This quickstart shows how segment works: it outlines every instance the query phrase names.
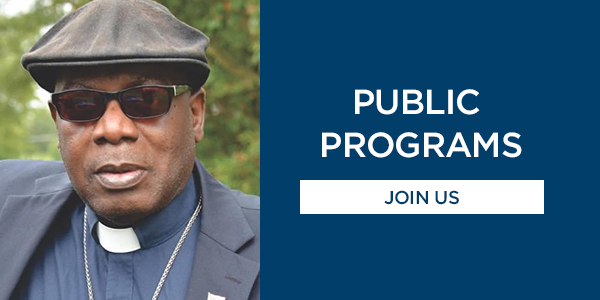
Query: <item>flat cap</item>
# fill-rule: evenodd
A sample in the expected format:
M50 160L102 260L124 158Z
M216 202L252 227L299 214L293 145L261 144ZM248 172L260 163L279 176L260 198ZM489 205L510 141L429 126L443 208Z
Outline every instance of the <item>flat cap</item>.
M59 68L78 66L92 66L126 64L167 64L174 65L189 73L191 84L202 86L206 81L210 72L205 53L210 40L203 33L179 20L165 6L150 0L95 0L62 18L45 34L40 39L29 52L23 55L21 62L38 84L47 91L53 92Z

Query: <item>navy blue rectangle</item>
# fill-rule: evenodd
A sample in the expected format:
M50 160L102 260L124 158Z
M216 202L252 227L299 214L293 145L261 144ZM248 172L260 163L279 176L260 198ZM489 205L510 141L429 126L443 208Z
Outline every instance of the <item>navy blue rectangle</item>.
M263 206L262 295L264 299L558 299L598 298L598 266L599 198L596 190L598 158L597 136L599 106L598 35L598 6L582 3L537 2L459 3L441 1L412 3L377 1L308 1L296 2L262 1L262 153L261 195ZM299 215L299 183L300 179L453 179L545 180L545 215ZM454 152L453 157L423 156L404 158L395 151L383 159L369 154L366 144L362 149L367 157L344 156L344 132L359 132L367 138L380 131L394 138L405 132L418 133L422 148L424 132L438 132L446 138L442 152L446 153L456 133L461 132L473 155L473 134L478 131L485 138L498 131L501 151L515 152L501 142L505 133L517 132L522 152L518 158L494 157L491 151L481 152L477 158ZM427 89L432 90L434 109L447 109L447 90L454 89L454 97L467 88L479 91L479 96L465 96L465 104L480 109L476 115L464 115L454 106L454 115L401 114L401 95L404 88L422 91L424 104ZM354 114L355 89L381 90L384 108L391 108L394 88L401 94L398 112L387 116L378 112L375 103ZM336 132L342 139L342 146L321 157L321 133ZM374 145L382 152L387 145Z

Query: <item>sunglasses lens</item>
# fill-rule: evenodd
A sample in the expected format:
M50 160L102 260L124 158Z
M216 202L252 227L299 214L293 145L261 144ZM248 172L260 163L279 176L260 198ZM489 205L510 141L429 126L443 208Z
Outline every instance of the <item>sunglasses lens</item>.
M95 120L102 116L104 109L104 99L101 93L90 91L71 91L61 94L55 95L54 103L59 113L63 119L71 121L88 121Z
M135 118L150 118L159 116L167 113L170 107L170 93L168 89L161 87L154 87L151 86L147 87L142 87L129 90L122 93L121 98L122 103L121 103L123 111L129 116Z

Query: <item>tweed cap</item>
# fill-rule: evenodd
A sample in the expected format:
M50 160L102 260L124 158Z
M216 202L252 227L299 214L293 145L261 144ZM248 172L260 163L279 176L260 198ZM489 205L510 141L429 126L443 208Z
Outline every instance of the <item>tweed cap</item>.
M202 86L206 81L210 72L205 53L210 40L203 33L179 20L165 6L150 0L95 0L62 18L45 34L40 39L29 52L23 55L21 62L38 84L47 91L52 92L60 69L65 67L128 64L165 64L173 65L188 73L192 85Z

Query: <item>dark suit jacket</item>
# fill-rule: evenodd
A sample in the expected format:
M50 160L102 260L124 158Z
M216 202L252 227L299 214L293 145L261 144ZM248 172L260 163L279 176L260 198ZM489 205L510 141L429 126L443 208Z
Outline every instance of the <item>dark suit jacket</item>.
M213 178L197 160L195 169L199 172L203 196L203 206L200 220L201 232L198 238L192 275L186 299L207 299L208 293L224 296L227 300L260 299L260 209L259 198L229 189ZM9 299L30 259L50 228L55 225L60 218L70 214L80 199L76 197L62 163L24 160L0 160L0 300Z

